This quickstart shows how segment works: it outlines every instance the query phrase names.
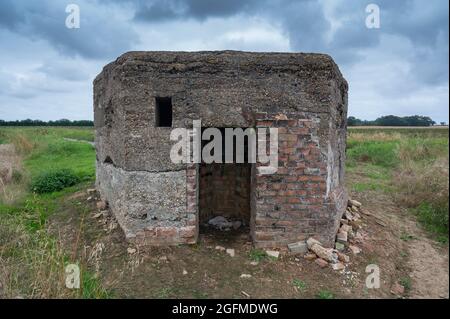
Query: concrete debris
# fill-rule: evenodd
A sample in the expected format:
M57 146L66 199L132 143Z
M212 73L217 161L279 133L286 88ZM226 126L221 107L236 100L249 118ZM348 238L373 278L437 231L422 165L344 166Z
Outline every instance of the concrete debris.
M354 220L347 222L350 223L348 224L352 226L352 229L357 230L361 228L361 224L362 224L360 220Z
M315 261L315 263L319 265L322 268L324 268L328 266L328 262L325 260L321 258L317 258Z
M336 253L338 254L338 260L345 263L348 263L350 260L349 256L341 252Z
M337 237L336 237L338 242L342 243L346 243L348 240L348 233L345 231L340 230L337 235Z
M344 214L344 216L348 221L352 221L353 220L353 216L352 212L348 211L347 210Z
M370 216L375 216L366 210L361 208L360 208L359 212L365 215Z
M235 230L239 229L242 226L242 222L238 220L236 221L230 221L226 218L222 216L218 216L214 217L208 221L208 225L209 225L219 230L224 231L228 231L232 228Z
M280 252L278 251L271 250L267 250L265 251L268 256L273 258L278 259L280 254Z
M308 251L308 247L305 241L301 241L303 242L299 242L288 244L288 247L291 253L296 254L304 254Z
M226 253L232 257L235 257L235 250L233 249L226 249Z
M227 249L225 247L217 245L215 248L215 249L220 251L224 251Z
M332 264L332 268L333 270L337 270L337 271L345 269L345 265L341 262L337 262L339 263Z
M324 248L320 242L310 237L307 241L308 248L318 256L318 257L323 259L328 262L335 263L338 261L338 257L336 252L334 249L330 248Z
M310 261L314 260L318 257L313 253L308 253L306 254L305 254L303 258Z
M358 254L362 251L361 250L358 246L353 245L349 245L349 248L354 255Z
M343 224L342 226L341 224L340 231L348 232L351 232L352 230L352 226L347 224Z
M182 272L183 275L187 275L188 273L184 268Z
M339 229L336 235L336 240L334 248L326 248L317 240L313 238L309 238L306 242L306 245L309 251L303 257L308 260L312 261L313 260L322 268L329 264L331 264L332 269L344 271L347 263L349 263L350 259L348 255L344 253L347 248L355 255L360 253L361 249L353 243L357 242L361 242L368 237L367 233L361 231L361 225L362 225L360 212L362 211L361 203L354 200L349 200L348 207L340 221ZM288 246L291 252L294 252L297 248L298 243L288 244ZM364 215L368 215L368 213L364 211ZM351 245L347 245L349 241Z
M336 242L335 245L335 249L339 251L343 251L345 249L345 245L339 242Z
M241 273L240 278L248 279L246 278L250 278L253 277L249 274L242 274Z
M352 199L349 199L348 202L348 206L355 206L355 207L359 208L363 205L360 202Z

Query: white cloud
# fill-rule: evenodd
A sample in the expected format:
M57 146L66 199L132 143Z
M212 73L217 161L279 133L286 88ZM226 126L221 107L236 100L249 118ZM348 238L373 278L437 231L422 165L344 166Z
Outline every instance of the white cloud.
M142 2L137 0L116 1L112 0L90 1L80 0L81 16L81 29L70 31L64 28L65 13L63 4L45 0L40 3L20 0L2 0L0 8L0 119L9 120L31 118L47 120L63 118L78 119L92 119L92 81L106 63L128 50L169 50L173 51L224 50L267 51L318 51L331 54L336 60L349 83L349 114L364 119L373 119L385 114L406 115L417 114L430 116L437 121L448 121L448 9L448 3L444 1L424 4L417 1L396 1L378 0L382 14L382 29L370 31L364 27L364 2L332 1L254 0L243 3L237 0L219 4L207 2L202 6L186 6L183 0L171 0L172 12L161 2L156 13L165 14L159 21L133 19ZM186 9L183 14L177 14L177 4ZM146 11L147 15L155 16L155 12Z
M154 50L185 51L214 50L226 50L269 51L289 51L289 40L283 33L280 27L275 26L262 19L238 16L227 18L212 18L205 21L200 21L192 19L181 21L175 21L165 22L158 24L139 24L134 28L140 37L140 44L136 46L136 50Z

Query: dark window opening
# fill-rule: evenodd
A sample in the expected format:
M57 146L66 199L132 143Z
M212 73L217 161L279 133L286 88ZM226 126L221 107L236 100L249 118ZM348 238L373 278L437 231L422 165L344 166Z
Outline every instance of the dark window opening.
M156 109L155 110L155 126L158 127L171 127L172 125L172 104L171 97L156 97L155 100Z
M105 160L104 161L105 164L114 164L110 156L106 156Z

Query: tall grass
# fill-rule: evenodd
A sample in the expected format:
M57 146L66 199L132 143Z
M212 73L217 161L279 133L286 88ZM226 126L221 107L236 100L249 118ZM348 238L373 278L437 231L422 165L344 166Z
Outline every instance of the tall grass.
M0 281L3 287L3 297L54 298L79 297L84 298L103 298L108 296L95 277L82 267L82 290L70 290L65 287L65 275L64 268L68 261L67 254L55 238L47 232L47 221L49 216L59 209L65 196L83 185L74 186L70 188L57 187L49 190L60 190L51 193L37 194L33 193L30 186L34 182L42 180L42 176L54 176L55 172L69 168L74 175L73 180L92 182L95 175L95 153L93 147L89 144L67 141L63 137L87 140L93 140L93 130L72 128L0 128L0 143L10 143L14 145L18 155L23 163L21 174L20 183L11 182L5 187L9 191L21 192L21 196L12 201L0 196ZM49 186L47 178L43 186ZM63 187L74 183L64 183Z
M374 179L369 173L379 166L381 172L388 170L391 174L383 174L383 177L390 176L390 181L393 199L401 205L408 208L417 215L418 219L428 230L437 235L448 240L449 222L449 202L448 198L449 184L448 129L406 129L402 130L386 129L354 130L350 129L348 135L347 164L349 168L363 166L367 172L367 177Z

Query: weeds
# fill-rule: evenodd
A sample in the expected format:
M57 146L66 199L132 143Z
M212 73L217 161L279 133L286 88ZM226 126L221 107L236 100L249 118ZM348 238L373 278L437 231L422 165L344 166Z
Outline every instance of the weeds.
M61 169L57 170L43 173L38 176L32 181L31 188L32 191L40 194L45 193L49 193L61 190L67 187L72 186L79 182L80 180L71 169Z
M316 296L318 300L319 299L334 299L335 297L335 295L331 292L327 290L322 290L318 292Z
M252 249L249 254L250 259L253 261L259 262L268 257L268 256L264 250L256 249Z
M13 298L19 297L34 298L108 298L111 294L103 289L98 278L82 267L81 280L82 290L70 290L65 287L65 266L67 262L67 255L58 241L47 232L47 218L57 210L63 197L74 190L77 186L69 186L83 180L92 181L95 173L95 154L91 145L66 141L62 139L61 134L77 135L79 130L86 139L93 138L93 130L53 128L0 128L0 143L14 145L17 159L7 162L22 164L14 166L7 183L2 183L0 190L0 281L3 287L2 297ZM37 192L29 193L31 187ZM9 146L3 146L3 150Z
M293 280L293 284L300 292L304 292L306 290L307 286L306 282L303 281L299 279L295 279Z
M390 193L398 204L407 208L418 217L419 222L442 242L448 242L449 220L449 203L448 194L449 188L448 129L400 129L396 130L388 129L350 129L348 134L347 165L349 169L363 175L366 179L352 184L353 190L357 192L372 191L382 191Z
M404 241L408 241L415 240L418 239L413 235L407 233L403 233L400 235L400 239Z
M166 299L170 297L173 293L173 289L169 287L165 287L160 289L156 292L155 298L162 299Z
M410 291L412 287L412 283L411 278L407 277L404 277L400 279L399 282L405 289L405 292L409 292Z

